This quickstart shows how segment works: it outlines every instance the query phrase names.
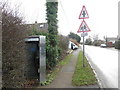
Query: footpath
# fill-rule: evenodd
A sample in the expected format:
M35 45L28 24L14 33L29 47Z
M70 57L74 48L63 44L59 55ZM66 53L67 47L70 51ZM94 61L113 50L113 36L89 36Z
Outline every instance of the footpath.
M43 86L40 88L99 88L99 86L97 85L84 86L76 87L72 86L72 77L74 73L75 67L77 62L77 58L79 53L81 49L81 48L78 49L73 52L73 55L70 60L68 64L62 67L62 68L58 74L57 75L55 79L50 85Z

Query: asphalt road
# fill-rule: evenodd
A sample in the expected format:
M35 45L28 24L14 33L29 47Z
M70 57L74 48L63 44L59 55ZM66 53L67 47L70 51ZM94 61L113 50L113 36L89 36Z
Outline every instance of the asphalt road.
M92 46L86 46L85 44L85 52L87 57L95 71L96 72L99 79L102 87L105 88L118 88L118 50L111 48L104 48Z

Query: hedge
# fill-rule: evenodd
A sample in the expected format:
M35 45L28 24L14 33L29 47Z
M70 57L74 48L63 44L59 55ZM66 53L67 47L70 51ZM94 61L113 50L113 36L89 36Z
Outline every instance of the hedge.
M115 49L120 49L120 40L116 41L115 42Z

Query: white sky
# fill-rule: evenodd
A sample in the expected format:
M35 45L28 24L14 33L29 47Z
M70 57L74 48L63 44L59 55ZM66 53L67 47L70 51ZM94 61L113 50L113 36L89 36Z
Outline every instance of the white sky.
M117 37L118 33L118 1L120 0L74 0L58 0L61 1L62 5L59 2L58 18L59 22L58 23L59 29L58 29L61 34L65 35L69 34L70 31L76 33L78 29L80 24L81 24L82 20L78 19L80 13L82 9L82 6L85 5L86 7L86 9L89 15L89 19L85 19L85 20L87 24L91 30L91 32L88 32L89 35L98 34L100 38L103 38L104 35L106 35L109 37ZM9 0L9 2L11 2L13 8L16 6L13 4L21 4L20 10L22 13L24 17L25 15L25 21L26 19L27 23L34 23L37 19L37 22L41 23L44 22L48 22L44 19L46 19L46 5L45 7L46 0Z

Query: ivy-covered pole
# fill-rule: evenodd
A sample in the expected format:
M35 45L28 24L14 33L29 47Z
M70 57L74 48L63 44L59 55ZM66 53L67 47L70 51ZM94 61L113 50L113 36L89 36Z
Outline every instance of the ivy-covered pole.
M58 32L57 28L58 29L57 21L58 22L57 18L58 6L58 0L46 0L46 6L47 10L46 8L47 14L47 21L48 25L49 39L49 45L50 45L47 50L49 50L47 52L48 60L49 68L53 68L56 64L57 63L59 54L58 53L58 39L57 38Z

